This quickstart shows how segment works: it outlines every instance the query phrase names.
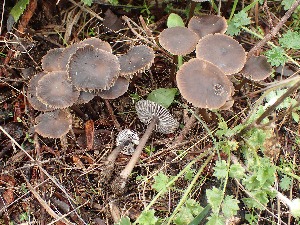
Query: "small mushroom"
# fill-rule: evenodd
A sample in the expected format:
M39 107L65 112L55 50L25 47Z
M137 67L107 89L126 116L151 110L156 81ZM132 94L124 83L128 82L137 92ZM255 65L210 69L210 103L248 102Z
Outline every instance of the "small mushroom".
M226 75L230 75L239 72L243 68L246 61L246 53L243 47L235 40L231 37L224 34L209 34L202 38L199 42L196 47L196 56L197 58L206 60L212 63L220 68Z
M144 134L140 140L138 145L129 162L121 172L119 177L115 179L112 185L112 189L116 194L120 194L124 192L125 188L126 182L129 176L137 162L143 150L146 143L151 135L153 130L166 134L172 133L178 128L179 124L171 115L166 108L154 102L147 100L141 100L136 103L136 108L137 114L140 120L144 123L148 125L148 126Z
M264 56L251 56L247 61L244 67L241 72L242 72L243 76L244 76L249 79L256 81L263 80L272 74L272 69L271 65L267 62L267 58Z
M183 64L179 70L176 75L176 79L179 90L183 97L184 98L195 106L200 108L217 109L224 105L227 100L231 96L232 90L232 84L228 78L218 67L211 63L207 61L195 58Z
M67 79L67 73L63 71L52 71L54 72L50 72L45 75L38 81L38 85L36 89L37 96L38 98L41 102L54 108L66 108L74 104L77 100L79 96L79 91L74 90L73 86Z
M41 102L38 98L36 93L36 89L38 85L38 81L47 73L43 72L42 72L37 74L31 78L28 84L27 99L30 104L35 110L42 111L51 111L55 109L55 108L52 107Z
M98 49L106 51L110 53L112 53L112 49L109 43L105 41L102 41L101 39L93 37L89 38L88 38L80 42L81 45L90 45Z
M61 55L64 50L64 48L55 48L50 50L49 50L46 55L44 55L41 61L43 70L47 71L48 72L56 71L60 70L60 63L59 59Z
M120 131L116 139L116 146L117 146L109 155L104 163L104 167L105 166L102 170L100 177L103 182L108 181L111 177L113 170L115 161L117 158L120 152L131 153L133 149L134 152L134 145L140 144L139 143L139 138L137 134L129 129L125 129L121 131Z
M41 114L35 119L37 124L35 127L35 131L39 134L44 137L51 138L61 138L68 133L72 126L72 118L70 113L64 110L53 110L55 111L47 112Z
M185 27L171 27L162 31L159 36L159 42L163 48L170 52L172 54L181 56L186 55L192 52L195 48L199 39L197 34L191 30Z
M97 95L104 99L115 99L121 96L125 93L127 92L129 86L129 82L126 78L120 77L119 77L114 84L110 89L101 91L97 93Z
M80 91L80 94L78 100L74 103L77 105L84 104L90 102L95 96L95 94L93 93L88 92L84 91Z
M196 33L200 39L205 36L209 34L213 34L218 33L224 34L227 28L227 23L225 18L217 15L206 15L201 17L195 16L193 16L190 20L188 24L188 28Z
M78 49L71 57L68 66L68 74L70 79L75 87L79 90L89 91L106 90L110 88L115 82L119 75L120 67L119 63L118 58L111 53L106 51L95 48L89 45L87 45Z
M77 49L83 46L81 43L75 43L70 45L62 51L61 56L59 58L59 70L64 71L68 70L67 69L67 66L69 62L70 57L77 51Z
M139 45L133 47L125 54L118 57L119 58L120 66L120 75L126 77L126 78L130 78L135 74L143 72L148 69L150 68L154 61L155 55L153 49L145 45Z

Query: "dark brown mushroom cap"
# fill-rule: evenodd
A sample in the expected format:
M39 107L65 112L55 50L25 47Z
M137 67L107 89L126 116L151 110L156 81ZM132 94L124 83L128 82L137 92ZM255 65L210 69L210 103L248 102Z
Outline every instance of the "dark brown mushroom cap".
M66 48L64 49L59 58L59 70L65 71L67 70L67 66L69 62L70 57L76 52L78 48L85 46L79 42L80 43L75 43L70 45Z
M196 47L196 57L202 59L206 60L212 63L217 66L227 75L235 74L240 71L243 67L246 61L246 53L243 47L235 40L231 37L223 34L209 34L202 38L199 42Z
M163 48L170 52L171 54L176 55L185 55L191 53L195 48L199 39L196 33L192 31L185 27L172 27L164 30L160 33L159 38L159 42Z
M38 99L45 104L50 106L54 108L66 108L74 104L77 100L79 96L79 91L75 90L70 82L67 78L67 73L63 71L54 71L45 75L38 81L38 85L36 89Z
M43 72L42 72L37 74L31 78L28 84L27 99L30 104L35 110L42 111L51 111L55 109L51 107L46 105L43 103L37 98L36 89L38 85L38 81L47 73Z
M201 17L193 16L190 20L188 24L188 28L195 32L198 36L200 38L201 38L209 34L221 33L221 34L225 33L225 32L227 28L227 23L225 18L217 15L206 15Z
M120 67L119 63L118 58L111 53L103 50L97 49L89 45L83 47L78 49L72 56L68 65L68 74L70 79L75 87L79 90L89 91L102 90L107 90L112 86L119 75Z
M155 130L161 133L167 134L172 133L178 128L179 124L172 116L167 109L160 105L154 102L147 100L141 100L136 103L135 107L139 118L143 123L148 125L154 117L158 117L158 122L156 126Z
M200 108L217 109L224 105L226 101L231 95L232 89L231 91L232 84L228 78L218 67L211 63L207 61L195 58L183 64L178 71L176 75L177 85L181 94L187 101L191 103L195 106Z
M89 38L88 38L82 41L81 40L81 44L86 45L86 44L91 45L96 48L99 49L112 53L112 49L109 43L105 41L102 41L101 39L93 37Z
M76 105L88 103L90 101L96 96L95 93L92 93L84 91L80 91L80 94L78 99L75 103Z
M60 70L60 63L59 59L61 55L64 50L64 48L55 48L50 50L49 50L46 55L44 55L41 61L43 70L47 71L48 72L56 71Z
M35 127L35 131L39 134L44 137L53 138L60 138L68 133L68 132L71 128L72 124L72 118L70 113L63 110L56 110L54 111L48 112L41 114L37 117L36 116L36 121L37 125Z
M120 64L120 74L121 76L132 75L136 73L143 72L148 69L150 68L154 61L155 55L153 49L145 45L139 45L133 47L125 54L118 57Z
M272 69L271 65L267 62L267 58L264 56L251 56L247 61L243 69L242 70L242 74L247 78L256 81L262 80L266 78L272 74Z
M119 77L111 88L107 90L100 91L97 95L104 99L115 99L121 96L128 91L129 82L126 78L120 77Z

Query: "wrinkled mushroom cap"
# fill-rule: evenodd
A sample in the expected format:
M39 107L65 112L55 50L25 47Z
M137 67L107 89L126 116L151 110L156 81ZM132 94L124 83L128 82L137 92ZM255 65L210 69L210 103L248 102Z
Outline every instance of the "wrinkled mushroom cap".
M42 111L50 111L54 110L54 108L41 102L38 98L36 93L36 89L38 85L38 81L47 73L44 72L42 72L37 74L31 78L28 84L27 99L30 104L35 110Z
M223 34L211 34L207 35L200 40L196 47L196 57L202 59L206 60L212 63L217 66L227 75L235 74L240 71L243 67L246 61L246 53L243 47L235 40L231 37Z
M112 86L119 75L120 67L119 63L118 58L111 53L103 50L97 49L89 45L83 47L78 49L72 56L68 65L68 74L70 79L75 87L79 90L89 91L102 90L107 90Z
M81 44L85 45L88 44L86 45L91 45L96 48L99 49L112 53L112 49L109 43L105 41L102 41L101 39L93 37L89 38L88 38L82 41L81 40Z
M139 138L137 133L129 129L125 129L121 131L120 131L118 135L117 136L116 141L116 145L118 146L122 144L126 144L125 145L121 151L121 153L127 155L131 155L134 153L135 149L134 145L138 145L139 143Z
M76 90L74 89L72 84L67 80L67 73L63 71L54 71L45 75L38 81L38 85L36 89L38 99L43 103L50 106L54 108L66 108L72 105L76 102L78 98L80 93Z
M68 133L68 132L71 128L72 124L72 118L70 113L63 110L55 110L55 111L43 113L36 117L36 121L37 125L35 127L35 131L39 134L44 137L53 138L60 138Z
M221 34L225 33L225 32L227 28L227 23L225 18L217 15L206 15L201 17L193 16L190 20L188 24L188 28L195 32L198 36L200 38L201 38L209 34L221 33Z
M145 45L139 45L133 47L125 54L118 57L119 58L120 66L121 69L120 74L121 76L130 77L130 75L132 75L136 73L144 72L146 70L150 68L154 61L155 55L153 49Z
M121 96L125 93L127 92L129 86L129 82L126 78L120 77L119 77L114 84L110 89L101 91L97 93L97 95L104 99L115 99Z
M159 42L163 48L170 52L171 54L176 55L185 55L191 53L195 48L199 39L196 33L192 31L185 27L172 27L164 30L160 33L159 38Z
M247 61L242 71L242 74L247 78L256 81L262 80L266 78L271 75L272 71L272 69L271 65L267 62L267 58L264 56L251 56Z
M183 64L178 71L176 75L176 79L179 90L183 97L184 98L195 106L200 108L217 109L224 105L226 101L231 95L232 89L231 91L232 84L228 78L218 67L207 61L195 58Z
M139 118L143 123L148 125L154 117L158 117L158 122L156 126L155 130L161 133L167 134L172 133L178 128L179 124L172 116L167 109L160 105L154 102L147 100L141 100L136 103L135 107Z
M56 48L49 50L46 55L44 55L41 61L43 70L47 71L48 72L56 71L60 70L59 67L60 66L59 59L61 55L64 50L64 48Z

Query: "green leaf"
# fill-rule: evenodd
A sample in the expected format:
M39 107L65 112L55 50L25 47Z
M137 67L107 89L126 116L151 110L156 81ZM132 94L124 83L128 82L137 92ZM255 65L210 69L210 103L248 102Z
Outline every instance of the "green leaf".
M174 98L177 92L177 88L168 88L170 89L164 88L160 88L155 90L154 90L148 95L147 100L149 100L157 103L167 108L171 105L174 100Z
M187 225L197 225L201 224L201 222L206 216L210 210L211 208L212 207L208 204L201 212L201 213L196 216L192 222Z
M168 28L175 27L183 27L185 26L183 20L178 14L172 13L168 16L167 22L167 26Z
M86 5L91 6L91 5L93 2L93 0L81 0L81 2L82 2Z
M181 208L180 210L175 216L173 220L174 224L178 225L182 225L189 224L194 218L194 217L189 209L185 207Z
M185 204L186 206L191 212L194 216L198 215L203 209L203 207L201 207L201 206L196 200L192 199L187 199Z
M290 49L296 49L296 50L300 49L300 33L295 31L288 30L285 34L284 33L280 39L279 37L279 43L282 47Z
M293 120L297 123L299 123L299 114L296 112L292 112L292 116Z
M242 179L245 175L245 170L238 162L237 164L233 164L230 166L229 175L232 178Z
M233 198L233 196L226 196L222 204L222 211L225 217L228 218L229 218L236 215L238 210L239 210L239 206L238 205L239 201Z
M151 209L152 210L144 211L142 212L137 222L139 223L137 224L146 225L155 225L158 220L158 218L154 216L155 210Z
M206 192L207 199L208 203L211 205L213 213L218 213L218 210L221 204L223 198L223 194L222 190L218 189L214 187L211 191L209 188Z
M192 169L189 168L186 172L184 178L186 180L190 181L194 178L195 172L195 171L196 170Z
M269 63L273 66L277 66L284 65L287 61L287 59L285 55L285 51L280 47L277 46L265 52L265 54Z
M20 2L19 0L11 10L10 13L13 17L14 21L17 22L29 3L29 0L20 0Z
M131 225L131 223L129 217L125 216L127 217L122 217L119 222L120 223L114 224L117 225Z
M211 215L213 216L208 217L208 223L207 221L206 225L225 225L225 219L216 214Z
M226 32L227 34L232 36L237 35L240 33L242 25L243 26L249 25L251 21L246 12L242 10L236 14L234 16L230 22L228 23L228 27Z
M217 177L218 179L225 178L226 178L226 177L228 173L227 162L224 160L220 161L217 161L215 166L214 168L214 172L213 176Z
M279 185L282 190L285 191L289 190L292 184L292 179L286 175L284 175L284 176L280 181Z
M168 176L161 172L160 172L155 176L154 177L154 181L155 179L154 185L153 183L152 188L158 192L162 190L167 191L166 186L169 183L170 179Z
M296 0L282 0L281 2L281 6L282 4L284 6L284 10L286 10L290 9L292 5ZM297 10L299 8L298 6Z

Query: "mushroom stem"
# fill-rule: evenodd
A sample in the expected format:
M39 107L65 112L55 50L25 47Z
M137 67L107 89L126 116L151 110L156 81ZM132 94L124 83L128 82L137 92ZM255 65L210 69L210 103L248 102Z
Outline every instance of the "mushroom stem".
M144 134L140 140L138 145L130 160L123 170L121 171L120 176L122 179L126 180L129 176L137 162L138 161L143 150L145 145L153 131L159 120L157 117L153 117Z
M125 142L123 143L122 143L113 150L107 158L105 162L105 165L114 164L115 161L120 152L125 145L127 143Z

